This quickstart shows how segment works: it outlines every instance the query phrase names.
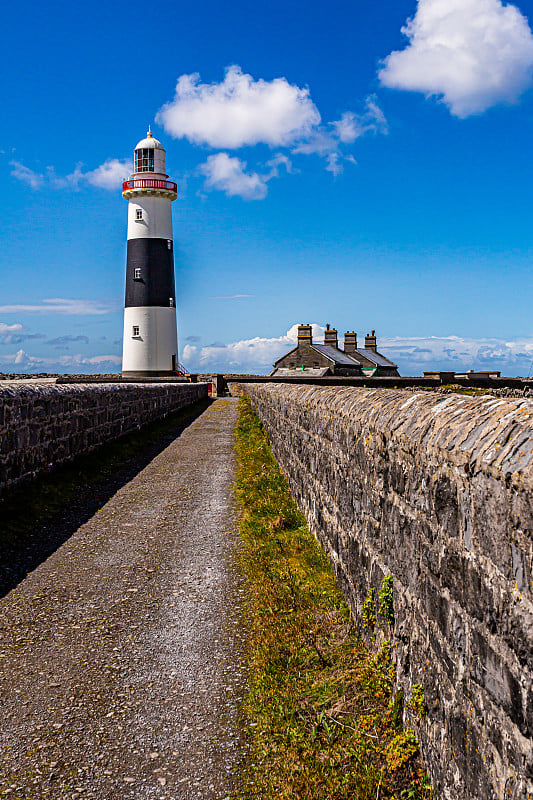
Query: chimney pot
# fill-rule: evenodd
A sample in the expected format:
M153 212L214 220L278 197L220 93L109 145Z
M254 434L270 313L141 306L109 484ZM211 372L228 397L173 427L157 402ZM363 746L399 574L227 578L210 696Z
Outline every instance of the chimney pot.
M344 352L349 355L354 354L357 349L357 334L353 331L346 331L344 337Z
M312 326L308 324L300 324L298 327L298 344L305 342L312 345Z
M338 336L336 328L330 328L330 325L328 324L325 331L324 336L324 344L338 349Z
M371 334L367 334L365 338L365 349L371 350L377 353L377 341L375 333L375 330L372 330Z

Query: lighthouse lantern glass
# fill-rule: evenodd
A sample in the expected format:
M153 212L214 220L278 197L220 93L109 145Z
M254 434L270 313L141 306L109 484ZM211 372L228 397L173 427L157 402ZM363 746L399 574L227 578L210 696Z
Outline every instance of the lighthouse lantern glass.
M140 148L135 151L135 172L154 172L154 149Z

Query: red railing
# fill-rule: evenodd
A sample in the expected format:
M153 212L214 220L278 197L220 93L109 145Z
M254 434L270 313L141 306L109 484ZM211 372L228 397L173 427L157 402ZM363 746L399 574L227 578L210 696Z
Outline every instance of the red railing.
M136 189L161 189L172 192L177 193L177 185L176 183L163 180L151 179L138 179L126 181L123 182L123 192Z

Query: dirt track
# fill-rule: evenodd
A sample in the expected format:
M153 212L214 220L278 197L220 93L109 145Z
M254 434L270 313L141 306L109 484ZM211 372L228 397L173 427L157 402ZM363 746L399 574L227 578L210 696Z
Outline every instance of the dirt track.
M241 731L239 710L244 688L245 670L240 611L244 588L237 568L232 487L234 477L233 436L237 404L232 400L218 400L206 411L0 603L0 694L2 711L0 797L47 799L94 797L100 800L186 799L225 798L234 784L232 772L238 762Z

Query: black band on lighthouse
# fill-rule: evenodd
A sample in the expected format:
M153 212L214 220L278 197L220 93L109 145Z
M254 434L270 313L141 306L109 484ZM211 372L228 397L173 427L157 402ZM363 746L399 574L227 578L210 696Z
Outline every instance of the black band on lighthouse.
M127 240L127 257L125 307L159 306L168 307L170 302L170 297L175 304L175 290L173 248L171 240L154 238L137 238Z

